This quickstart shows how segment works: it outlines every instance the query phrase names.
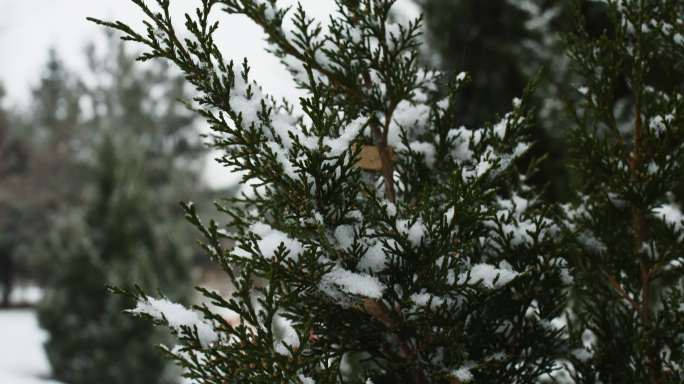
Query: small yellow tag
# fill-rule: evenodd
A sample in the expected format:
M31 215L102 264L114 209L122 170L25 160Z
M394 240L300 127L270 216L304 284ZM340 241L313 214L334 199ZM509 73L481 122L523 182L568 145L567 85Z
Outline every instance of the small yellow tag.
M356 165L361 168L367 171L373 171L377 172L382 171L382 163L379 150L377 146L369 145L363 145L360 152L359 159ZM394 153L392 147L388 147L391 159L394 160Z

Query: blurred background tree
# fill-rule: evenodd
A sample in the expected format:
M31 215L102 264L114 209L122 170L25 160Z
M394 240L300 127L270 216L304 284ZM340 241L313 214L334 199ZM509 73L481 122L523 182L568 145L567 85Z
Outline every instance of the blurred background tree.
M17 226L14 220L18 212L12 191L17 188L17 181L26 169L26 146L13 128L9 112L4 109L2 103L4 96L4 90L0 83L0 180L2 180L0 191L0 284L2 288L2 296L0 296L0 307L7 307L10 303L10 298L14 281L15 267L15 261L13 255L13 251L16 245Z
M135 63L133 54L126 52L121 44L110 35L106 49L99 53L92 44L85 50L89 70L76 76L61 67L55 54L48 64L47 76L34 93L34 113L28 123L36 138L35 147L55 142L53 162L46 160L49 177L37 177L49 197L49 203L32 205L31 210L42 213L47 241L26 245L32 272L39 271L45 288L44 298L38 305L39 323L50 334L45 348L56 378L67 383L172 383L178 376L170 371L155 346L167 339L148 325L126 317L121 312L132 304L107 292L106 285L127 286L138 285L147 289L162 290L170 297L186 303L191 300L193 241L177 203L193 196L208 196L201 181L205 153L191 113L182 102L190 98L180 78L163 65L145 66Z
M33 91L33 102L28 114L15 114L10 118L5 117L0 149L0 176L2 180L0 191L0 222L1 230L0 247L3 261L3 280L7 281L4 302L8 306L14 280L19 276L24 277L28 274L38 278L42 275L42 267L31 273L32 255L36 233L45 233L49 227L48 217L60 207L74 200L80 187L78 167L74 162L72 141L79 135L77 99L74 80L64 69L55 51L51 51L39 84Z
M56 378L67 383L168 383L175 382L155 345L165 341L164 336L148 325L122 317L122 311L130 305L124 298L110 294L104 284L127 286L137 284L155 289L166 287L169 296L188 302L190 275L189 257L171 233L164 233L163 217L156 209L156 200L146 182L142 169L144 161L140 153L140 144L135 142L132 136L109 132L103 134L102 141L93 147L95 158L86 177L94 181L87 189L84 206L63 213L55 218L46 249L53 271L49 279L44 298L38 306L38 317L41 325L51 335L46 344L46 352Z
M537 112L533 126L536 145L530 153L530 159L548 155L548 159L542 163L539 171L532 181L537 184L548 184L546 198L553 200L566 200L569 196L570 175L564 165L565 154L562 137L569 124L568 116L565 112L565 101L561 97L573 91L568 59L563 53L563 44L560 32L565 28L565 17L573 3L542 0L493 0L484 2L464 0L415 0L421 6L425 17L426 36L430 47L425 58L451 75L465 70L473 81L458 97L455 120L471 128L480 127L494 116L503 114L511 108L511 100L520 96L527 84L537 79L537 88L532 103Z
M64 67L56 50L51 50L39 84L32 92L32 102L28 114L22 115L15 126L27 147L26 168L15 190L13 199L19 207L14 221L18 230L14 239L15 244L13 253L17 263L20 277L35 279L40 283L50 271L49 264L36 251L39 244L35 239L35 233L46 233L50 231L52 217L69 206L78 205L81 191L86 181L80 177L83 166L77 160L77 153L81 150L77 145L85 130L79 123L80 113L78 103L78 79Z

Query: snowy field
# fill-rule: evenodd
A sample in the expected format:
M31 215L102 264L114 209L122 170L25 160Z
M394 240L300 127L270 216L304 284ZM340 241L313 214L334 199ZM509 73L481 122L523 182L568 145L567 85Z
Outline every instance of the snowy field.
M44 353L42 345L47 335L39 328L33 309L13 309L11 310L0 310L0 384L48 384L57 382L46 379L50 372L49 365Z

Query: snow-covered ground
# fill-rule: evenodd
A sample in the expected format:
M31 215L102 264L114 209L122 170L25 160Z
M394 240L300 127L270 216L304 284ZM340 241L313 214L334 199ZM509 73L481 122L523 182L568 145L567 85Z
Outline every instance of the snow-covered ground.
M49 364L46 358L42 345L46 337L45 333L39 328L35 314L32 309L13 309L9 310L0 310L0 384L40 384L57 383L46 379L50 372Z

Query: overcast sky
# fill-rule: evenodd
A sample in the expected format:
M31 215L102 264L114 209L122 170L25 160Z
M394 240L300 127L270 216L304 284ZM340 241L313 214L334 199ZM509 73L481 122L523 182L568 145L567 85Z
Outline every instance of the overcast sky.
M72 68L84 67L82 51L87 40L102 40L101 28L86 20L88 16L111 20L121 20L132 25L140 25L141 11L129 0L0 0L0 48L3 56L0 62L0 78L7 88L9 104L24 104L28 99L30 86L35 85L42 67L46 60L49 47L55 47L64 61ZM226 16L221 18L220 44L227 56L241 60L244 56L250 60L255 77L273 93L279 94L292 88L287 75L276 60L264 51L263 33L243 16ZM333 7L333 0L300 0L308 12L319 19L325 20ZM178 0L172 2L178 20L182 22L183 13L191 9L198 1ZM295 0L280 0L281 4L292 4Z
M36 85L41 70L47 58L49 47L57 48L62 59L69 67L77 70L85 67L82 51L86 42L102 40L101 28L86 20L88 16L111 20L121 20L133 26L140 25L141 11L129 0L0 0L0 79L7 91L6 105L22 107L28 103L31 87ZM247 57L252 68L252 74L270 94L291 98L296 97L297 93L289 76L276 59L266 53L263 33L243 16L222 16L219 43L225 56L241 61L243 57ZM310 15L324 21L333 9L334 0L299 0ZM182 20L183 13L193 8L199 1L177 0L172 2L177 20ZM226 171L211 166L208 171L213 184L221 184ZM410 6L411 0L399 0L399 7L415 13L415 7ZM279 0L280 5L294 4L297 0Z

